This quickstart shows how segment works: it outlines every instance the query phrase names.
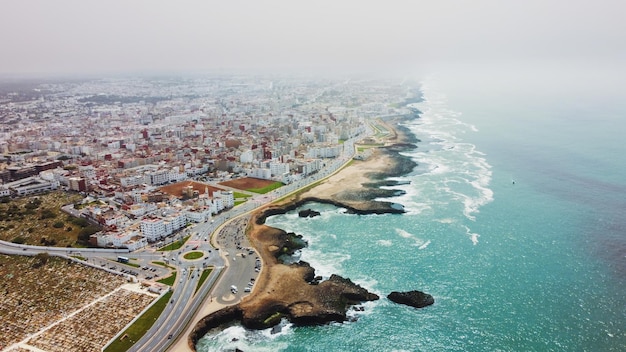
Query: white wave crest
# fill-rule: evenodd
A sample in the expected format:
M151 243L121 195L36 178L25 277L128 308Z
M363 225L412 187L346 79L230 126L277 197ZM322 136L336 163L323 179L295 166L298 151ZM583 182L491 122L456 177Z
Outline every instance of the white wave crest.
M467 236L469 237L473 244L473 245L477 245L478 243L478 239L480 236L480 235L476 233L472 233L469 227L465 226L464 225L466 232Z
M262 342L268 342L276 338L293 332L292 325L284 319L277 327L263 330L249 330L240 325L235 325L227 328L215 334L207 334L199 341L198 350L217 351L229 351L237 349L241 350L259 352L266 352L284 349L288 347L287 343L273 341L271 346L262 346Z
M316 275L320 275L324 279L328 279L333 274L343 275L342 264L343 262L348 260L352 257L348 253L332 252L325 250L317 250L309 248L302 250L301 260L310 264L315 270Z
M357 319L363 316L367 316L373 314L378 306L380 306L382 300L377 300L375 301L369 301L363 302L356 306L346 312L346 315L351 318L355 318ZM362 307L362 310L358 308L356 307ZM377 294L381 295L378 292Z
M419 248L418 249L422 250L426 248L432 242L429 240L425 240L420 238L415 235L408 232L402 229L396 228L395 231L402 237L407 239L411 239L415 242L411 245Z
M464 140L467 133L477 132L478 128L471 124L460 120L462 114L449 108L446 95L424 82L421 87L425 98L422 102L413 105L422 112L421 117L413 122L409 122L405 125L421 140L421 147L410 152L410 157L418 163L420 171L425 171L410 178L412 191L407 190L406 198L399 200L408 209L413 208L407 205L410 201L428 204L433 211L453 209L455 204L462 205L462 215L474 222L481 207L493 201L493 191L489 188L492 178L491 168L482 152L478 151L475 145ZM418 212L425 211L422 207ZM450 202L450 195L454 202Z
M376 243L381 246L388 247L392 246L392 241L390 240L377 240Z
M410 238L414 237L414 235L402 229L396 228L395 230L401 237L406 238Z
M432 241L428 240L422 244L418 247L419 250L423 250L426 249L431 242Z

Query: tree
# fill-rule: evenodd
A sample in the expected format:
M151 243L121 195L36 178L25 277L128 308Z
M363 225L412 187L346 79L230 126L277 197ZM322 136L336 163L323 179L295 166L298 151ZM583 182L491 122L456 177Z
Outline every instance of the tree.
M74 224L79 226L83 228L89 226L89 223L87 219L83 218L72 217L70 221Z
M81 229L78 235L78 242L87 243L89 242L89 239L91 235L96 233L96 232L100 231L100 228L96 226L90 225L86 227Z
M37 261L33 264L33 268L37 268L41 267L47 263L49 258L49 254L46 252L41 252L36 255L35 258Z
M42 209L40 217L41 220L51 218L55 218L56 216L56 215L52 210L48 209Z
M23 237L20 236L13 238L11 242L18 244L24 244L26 241L27 240Z

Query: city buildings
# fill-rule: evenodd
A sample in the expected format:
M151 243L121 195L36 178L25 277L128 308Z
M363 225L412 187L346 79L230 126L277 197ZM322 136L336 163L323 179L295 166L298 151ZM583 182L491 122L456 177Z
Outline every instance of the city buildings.
M137 249L177 233L191 222L209 221L211 216L235 206L233 192L227 189L206 191L188 189L180 195L167 194L159 188L191 179L201 181L212 187L221 181L241 177L251 177L288 183L297 181L322 169L325 163L341 155L344 150L343 141L363 134L370 118L405 114L409 111L400 103L411 101L411 87L404 81L301 79L278 77L220 76L207 77L159 78L125 78L23 84L14 87L5 86L0 96L0 197L21 196L58 189L83 193L98 201L79 209L80 215L102 226L103 230L91 238L98 246Z

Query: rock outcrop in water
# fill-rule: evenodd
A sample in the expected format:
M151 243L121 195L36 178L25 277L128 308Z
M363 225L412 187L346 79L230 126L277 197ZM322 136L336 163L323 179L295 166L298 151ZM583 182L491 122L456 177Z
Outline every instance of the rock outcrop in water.
M429 294L420 291L414 290L415 291L401 292L392 292L386 297L390 300L396 303L408 305L417 308L422 308L426 306L434 304L434 298Z
M318 325L333 322L342 322L347 320L347 311L353 305L361 302L377 300L379 296L368 291L350 280L333 274L329 279L318 284L312 284L315 280L314 270L308 263L300 262L286 266L279 263L273 267L273 275L278 277L280 283L257 293L255 299L245 300L236 305L224 308L203 318L196 326L189 338L191 348L204 335L211 330L237 321L247 328L256 329L263 329L275 326L284 318L297 325ZM293 273L298 273L297 278Z
M298 213L299 217L305 218L310 217L310 218L321 215L321 213L312 209L308 208L309 209L304 209L299 211Z
M263 273L267 278L257 280L253 294L245 298L238 304L223 309L208 315L198 322L189 337L189 346L193 349L199 339L212 329L226 326L234 322L240 322L243 326L253 329L263 329L275 326L284 318L297 325L318 325L333 322L343 322L347 320L347 312L351 306L366 301L378 300L379 296L354 283L350 280L334 274L327 280L320 282L320 277L315 275L315 269L303 261L288 265L280 262L279 257L303 246L299 235L278 229L257 225L263 229L250 236L266 263Z
M271 294L263 295L253 302L245 302L241 304L243 312L242 324L249 328L262 329L278 324L283 317L297 325L318 325L333 322L344 322L347 318L346 312L350 306L365 301L370 301L380 299L377 295L370 292L349 280L333 274L329 279L316 285L293 285L292 291L281 294L276 291ZM314 269L304 262L291 265L292 269L298 268L303 275L300 280L310 283L314 280Z

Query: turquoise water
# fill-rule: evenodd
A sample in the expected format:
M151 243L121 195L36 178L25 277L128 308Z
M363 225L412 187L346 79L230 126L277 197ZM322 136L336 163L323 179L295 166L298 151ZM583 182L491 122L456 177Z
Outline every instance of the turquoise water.
M280 334L232 327L217 335L205 336L198 350L291 351L626 351L626 278L626 165L623 161L624 106L599 94L593 96L584 90L550 97L552 91L483 89L479 93L441 78L432 78L423 84L425 101L415 106L424 112L421 118L406 124L421 141L418 148L408 153L419 164L413 173L396 179L412 181L409 185L397 186L407 193L392 200L404 204L407 214L358 216L344 214L342 209L320 204L307 204L323 214L317 218L299 219L296 212L270 218L267 224L302 234L310 243L300 256L325 277L334 272L349 278L381 296L379 301L364 304L365 311L350 313L359 318L354 322L316 327L293 327L286 323ZM395 304L384 298L390 291L422 290L435 296L435 305L419 310Z

